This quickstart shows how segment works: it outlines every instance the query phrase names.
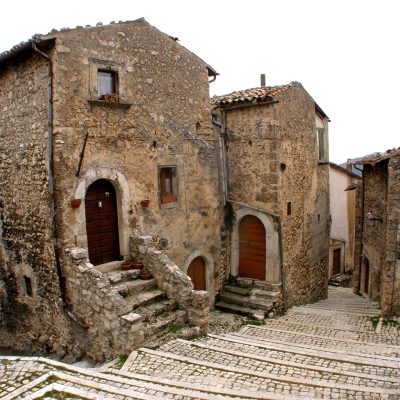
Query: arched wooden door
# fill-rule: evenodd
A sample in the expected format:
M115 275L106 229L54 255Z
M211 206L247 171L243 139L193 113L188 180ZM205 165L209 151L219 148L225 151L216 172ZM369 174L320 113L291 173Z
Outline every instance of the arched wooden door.
M261 280L265 280L266 271L265 267L266 259L266 232L263 224L256 216L249 215L242 218L239 225L239 263L238 274L240 277L244 277Z
M206 269L204 259L201 257L195 257L197 258L193 259L188 268L187 274L191 279L194 285L194 290L206 290Z
M112 184L108 180L100 179L91 184L87 191L85 200L86 218L86 226L88 243L89 259L92 264L97 265L117 260L120 256L119 242L118 219L116 193Z

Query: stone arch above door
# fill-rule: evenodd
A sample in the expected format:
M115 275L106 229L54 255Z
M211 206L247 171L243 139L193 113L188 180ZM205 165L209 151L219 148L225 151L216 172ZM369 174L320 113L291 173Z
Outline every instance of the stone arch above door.
M117 195L118 223L120 250L122 257L129 257L129 214L129 190L127 180L123 174L116 167L106 166L90 167L83 176L79 179L74 196L75 199L81 199L83 204L87 190L92 183L100 179L104 179L110 181L114 187ZM79 207L77 216L72 227L73 233L76 239L76 244L80 247L87 248L86 221L85 208L84 205Z
M265 281L269 283L277 284L281 283L280 270L279 239L278 233L270 217L261 212L243 207L236 212L236 219L232 233L232 247L231 274L234 276L238 276L239 264L239 249L240 245L239 240L239 229L242 219L246 216L253 216L259 219L265 228L265 243L266 247L265 264Z

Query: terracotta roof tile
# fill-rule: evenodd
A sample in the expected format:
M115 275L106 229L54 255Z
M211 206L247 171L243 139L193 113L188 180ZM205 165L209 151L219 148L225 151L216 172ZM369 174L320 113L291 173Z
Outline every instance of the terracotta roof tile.
M271 100L278 94L284 91L293 85L288 83L287 85L260 87L254 88L238 91L233 92L229 94L218 96L214 96L212 100L214 105L234 105L244 103L256 103Z
M375 164L386 159L388 159L396 155L400 154L400 147L396 148L390 149L383 153L377 153L364 157L353 164Z

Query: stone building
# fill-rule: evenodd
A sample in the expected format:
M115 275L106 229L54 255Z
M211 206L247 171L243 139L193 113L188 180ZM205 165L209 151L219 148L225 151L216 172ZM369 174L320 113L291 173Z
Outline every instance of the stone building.
M352 272L354 261L355 232L356 193L355 188L357 188L361 181L361 177L352 172L353 167L351 160L345 168L334 163L329 164L330 207L331 213L330 248L329 277L342 273Z
M250 91L244 100L230 96L216 98L212 106L209 96L209 84L217 74L209 65L165 34L142 19L130 22L62 30L40 35L0 55L0 347L35 353L51 353L60 358L66 355L85 356L97 361L108 359L150 341L154 333L171 326L189 325L189 334L206 333L209 308L213 306L215 297L230 277L244 278L237 292L248 291L248 305L261 308L263 315L292 306L326 296L329 237L328 162L327 117L299 83ZM261 243L262 255L258 244L250 248L250 258L242 265L242 241L252 242L254 234ZM120 270L123 259L145 264L146 275L139 269ZM247 270L249 260L257 265L256 272ZM248 238L242 238L242 226Z
M360 204L357 217L357 236L353 284L354 290L363 294L379 302L384 316L400 315L400 207L400 149L387 151L386 153L369 156L355 163L363 166L363 176L361 188L359 195Z
M62 355L71 352L78 356L84 350L95 360L108 358L142 342L156 327L141 320L141 314L132 311L132 304L138 306L160 296L159 289L166 293L170 302L154 311L157 327L188 322L205 329L206 308L200 294L193 294L193 284L184 272L190 271L192 261L202 269L198 287L209 291L212 299L219 284L221 203L217 164L219 150L211 125L208 77L217 75L204 61L143 20L131 22L56 31L33 39L1 55L0 59L1 233L1 346ZM124 286L125 277L115 271L121 258L128 259L139 248L148 253L137 257L149 257L148 247L154 259L145 261L157 282L139 286L148 294L140 299L132 298L136 285Z
M231 240L227 243L231 276L261 280L264 284L257 284L256 290L248 294L253 298L263 298L266 304L284 302L286 307L326 297L329 254L328 118L299 82L294 82L288 85L250 89L213 98L214 112L221 128L221 139L225 144L225 194L229 204L233 205L236 216L233 226ZM227 286L221 298L221 307L229 309L229 303L239 303L238 290ZM243 286L241 278L238 285Z

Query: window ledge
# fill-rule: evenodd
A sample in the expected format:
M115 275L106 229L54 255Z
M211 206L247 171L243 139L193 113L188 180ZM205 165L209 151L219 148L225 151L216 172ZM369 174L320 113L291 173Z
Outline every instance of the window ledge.
M176 202L164 203L160 203L159 206L160 204L160 209L164 209L177 208L178 206L178 201L174 201Z
M110 108L127 109L131 107L132 103L127 102L123 101L113 102L107 102L103 100L97 99L87 99L88 103L91 105L106 107Z

